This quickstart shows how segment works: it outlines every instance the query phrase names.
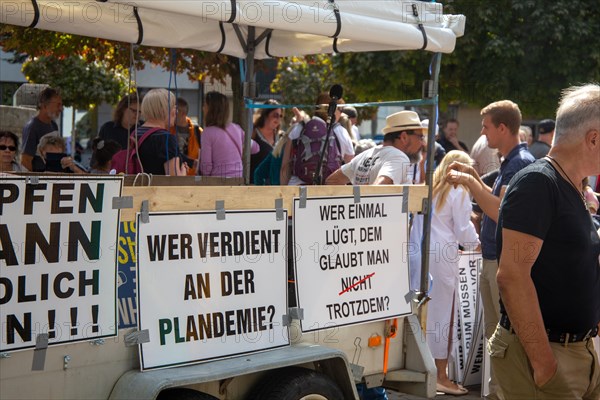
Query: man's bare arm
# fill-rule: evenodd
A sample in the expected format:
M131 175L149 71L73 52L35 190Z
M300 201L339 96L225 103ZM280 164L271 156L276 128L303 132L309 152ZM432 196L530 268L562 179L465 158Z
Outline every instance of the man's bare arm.
M503 245L500 257L497 278L498 285L503 303L514 330L519 338L534 371L534 381L539 387L547 382L553 375L557 368L557 363L550 346L542 317L536 290L530 274L533 265L538 256L544 240L524 233L508 229L502 229L502 235Z
M463 184L467 187L477 203L484 213L496 223L498 218L500 204L507 187L503 187L499 196L494 195L491 188L483 182L473 167L459 162L452 162L448 168L446 178L450 183L457 184Z
M394 183L393 181L390 177L382 175L381 175L376 178L376 180L371 184L376 185L391 185Z
M350 181L346 175L345 176L339 167L335 172L328 176L325 182L326 185L345 185L349 183Z

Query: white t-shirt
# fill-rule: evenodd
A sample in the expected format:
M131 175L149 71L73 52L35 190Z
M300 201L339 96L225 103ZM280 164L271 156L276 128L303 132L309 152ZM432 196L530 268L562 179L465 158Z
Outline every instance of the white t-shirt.
M345 128L339 124L335 124L333 128L333 133L335 134L337 139L340 146L342 157L344 157L348 155L353 156L355 154L353 145L350 138L349 134ZM305 125L298 123L292 129L288 137L290 141L291 140L295 140L299 138ZM289 180L288 185L301 185L305 183L301 179L294 175L292 175Z
M341 167L342 173L349 178L352 184L359 185L367 185L372 184L376 180L378 176L385 176L391 178L394 184L408 184L412 183L409 177L409 171L412 165L408 157L400 150L392 146L385 146L379 145L379 146L366 150Z

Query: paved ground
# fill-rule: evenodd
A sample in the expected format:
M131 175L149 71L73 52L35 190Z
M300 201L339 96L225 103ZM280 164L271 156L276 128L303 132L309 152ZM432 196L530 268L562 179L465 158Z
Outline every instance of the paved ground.
M449 400L453 399L470 400L479 400L483 398L480 395L480 386L470 386L468 395L461 396L456 396L443 394L439 394L433 399L440 400ZM389 400L425 400L425 398L417 396L399 393L388 389L388 396Z

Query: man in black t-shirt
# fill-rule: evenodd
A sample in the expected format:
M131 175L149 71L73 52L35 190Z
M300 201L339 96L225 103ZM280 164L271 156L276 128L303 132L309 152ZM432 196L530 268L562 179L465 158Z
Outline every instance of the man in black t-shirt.
M500 209L497 234L497 253L499 257L497 280L501 296L501 320L489 343L492 366L506 399L600 399L600 379L599 366L591 338L597 334L600 323L600 238L594 226L581 191L582 178L600 173L600 85L590 85L566 89L557 112L555 138L548 156L518 172L510 182Z
M30 171L32 170L32 163L33 157L38 153L38 145L42 137L48 134L56 136L60 136L59 128L55 120L58 119L63 110L62 98L58 90L50 87L47 87L40 92L37 106L38 112L24 127L22 133L23 142L22 147L21 164Z

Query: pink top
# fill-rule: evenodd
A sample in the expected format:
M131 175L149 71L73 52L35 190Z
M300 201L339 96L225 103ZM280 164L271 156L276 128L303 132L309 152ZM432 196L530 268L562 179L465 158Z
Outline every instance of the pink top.
M200 169L203 176L236 177L243 177L242 150L245 133L239 125L233 123L229 123L224 130L215 126L206 127L201 134ZM252 139L251 153L254 154L259 151L259 145Z

